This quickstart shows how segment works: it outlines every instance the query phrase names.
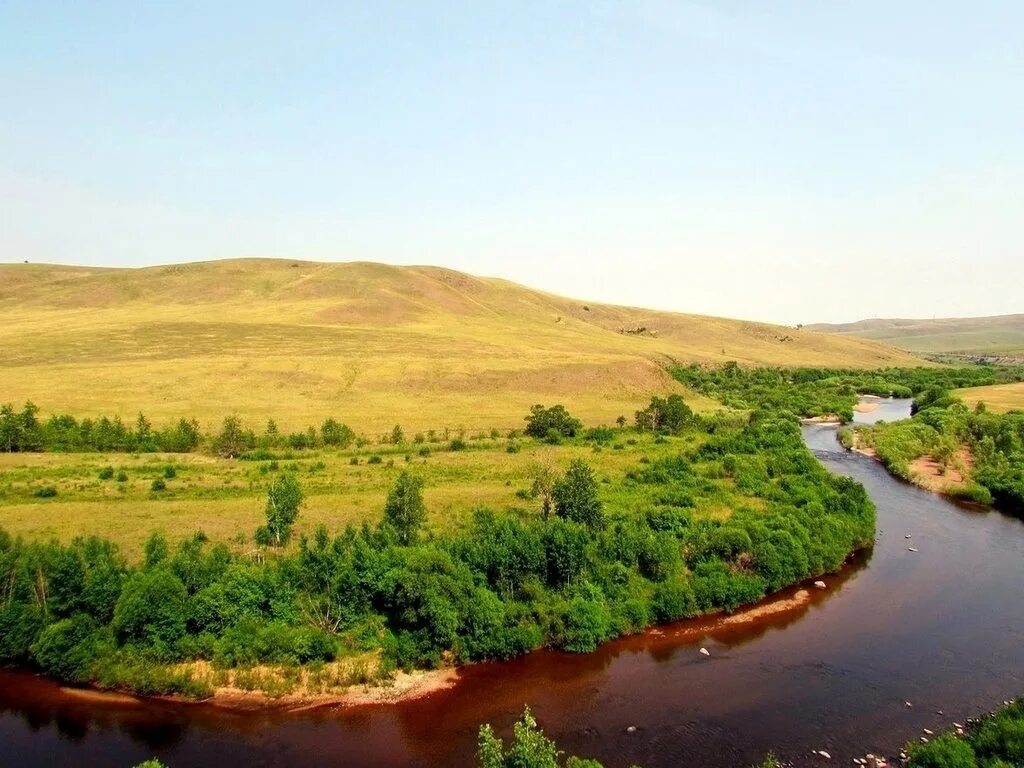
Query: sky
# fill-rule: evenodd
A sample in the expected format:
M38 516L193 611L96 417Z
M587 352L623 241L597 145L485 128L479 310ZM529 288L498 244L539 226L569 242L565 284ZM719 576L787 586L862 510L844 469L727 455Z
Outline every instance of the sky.
M0 2L0 261L135 266L249 256L440 265L596 301L787 323L838 322L870 317L970 316L1024 312L1024 4L1018 0L839 0L680 2L490 2L238 3Z

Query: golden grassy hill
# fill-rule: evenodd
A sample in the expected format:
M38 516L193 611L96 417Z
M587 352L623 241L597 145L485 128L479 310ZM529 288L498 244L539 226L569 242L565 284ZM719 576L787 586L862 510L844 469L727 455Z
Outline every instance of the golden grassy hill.
M819 324L808 327L822 332L857 336L876 340L919 353L970 357L974 356L1024 358L1024 314L969 318L907 319L872 319L843 324Z
M636 409L651 394L675 387L661 367L666 360L873 367L920 362L916 357L876 342L756 323L580 302L510 283L432 267L399 267L368 263L320 263L246 259L137 269L109 269L17 264L0 266L0 402L34 401L47 413L58 411L84 415L145 413L157 424L176 416L195 416L208 427L233 412L256 425L273 416L282 428L297 429L332 415L373 434L400 422L407 431L460 426L469 430L518 426L531 403L561 401L590 423L609 422ZM619 331L647 328L638 335Z

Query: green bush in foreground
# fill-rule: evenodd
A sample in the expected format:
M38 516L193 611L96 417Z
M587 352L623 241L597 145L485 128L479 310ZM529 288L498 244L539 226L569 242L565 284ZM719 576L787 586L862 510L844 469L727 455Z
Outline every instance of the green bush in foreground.
M479 730L477 755L479 768L579 768L603 768L599 761L571 756L563 760L563 754L554 741L545 736L527 707L520 720L514 725L511 743L507 746L494 733L490 725L482 725Z
M911 768L1009 768L1024 765L1024 703L1018 701L1003 707L993 714L984 716L978 722L970 724L962 737L951 732L943 733L927 744L911 743L906 747L909 758L907 765Z

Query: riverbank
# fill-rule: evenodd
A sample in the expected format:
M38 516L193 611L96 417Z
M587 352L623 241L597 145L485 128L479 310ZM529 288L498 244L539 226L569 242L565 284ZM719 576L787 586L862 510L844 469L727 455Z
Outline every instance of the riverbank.
M943 496L952 500L963 500L963 490L971 485L971 474L975 461L973 455L966 446L962 446L956 451L953 461L948 465L940 462L930 455L924 454L908 462L906 473L893 472L885 463L874 448L865 444L858 431L854 429L849 435L848 442L842 444L849 450L877 461L898 477L920 488Z
M395 705L411 702L456 687L462 671L480 665L471 664L434 670L399 671L388 678L324 690L314 690L321 684L312 679L324 680L349 674L351 669L343 662L318 667L314 670L265 666L234 670L217 670L208 662L192 662L172 667L176 673L187 672L197 681L211 684L213 693L199 700L178 695L144 696L130 692L60 686L60 694L70 701L113 707L135 707L150 701L165 702L189 707L200 706L237 713L275 712L285 714L299 714L320 709ZM669 636L676 640L713 634L721 630L753 625L766 619L798 613L810 605L816 592L828 590L825 580L835 578L841 571L783 589L759 602L729 614L718 611L685 620L654 626L638 634L616 639L627 641L645 637L658 638ZM243 687L243 681L280 681L288 676L292 679L292 688L285 693L278 685L274 691Z

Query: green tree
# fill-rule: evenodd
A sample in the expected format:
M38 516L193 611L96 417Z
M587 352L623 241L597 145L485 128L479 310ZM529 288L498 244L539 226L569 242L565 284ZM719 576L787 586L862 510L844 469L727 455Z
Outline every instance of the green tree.
M582 427L582 423L577 419L573 418L561 404L546 408L540 404L532 406L530 414L525 418L527 425L525 433L536 438L548 439L551 433L564 437L574 437Z
M353 430L346 425L339 422L332 418L328 418L323 423L321 427L321 438L324 445L327 446L346 448L354 441L355 437Z
M257 531L257 542L280 547L287 542L303 501L303 492L300 484L294 475L285 472L275 479L268 490L265 513L267 522L266 526Z
M169 546L166 538L162 533L154 532L147 540L144 546L144 562L146 568L151 568L156 566L167 559L169 552Z
M426 518L426 511L422 497L423 479L411 473L407 470L403 470L389 491L384 510L384 523L394 530L400 543L407 545L414 542Z
M552 466L545 464L537 464L531 470L532 480L530 494L533 498L541 500L541 511L542 519L547 520L550 516L554 501L554 491L559 478L557 471Z
M579 459L574 459L571 463L564 477L555 484L553 491L553 497L556 514L560 517L585 525L593 530L601 529L604 525L603 506L597 494L597 483L593 472L587 464Z
M396 424L393 428L390 437L390 442L395 445L399 445L403 444L405 440L403 431L400 425Z
M229 416L224 419L221 430L214 442L214 449L220 456L232 459L252 447L253 439L251 434L244 429L240 420L237 416Z
M180 579L166 567L158 567L151 570L136 572L127 579L114 609L112 627L121 640L128 642L139 641L151 644L171 645L184 635L186 624L187 591Z

